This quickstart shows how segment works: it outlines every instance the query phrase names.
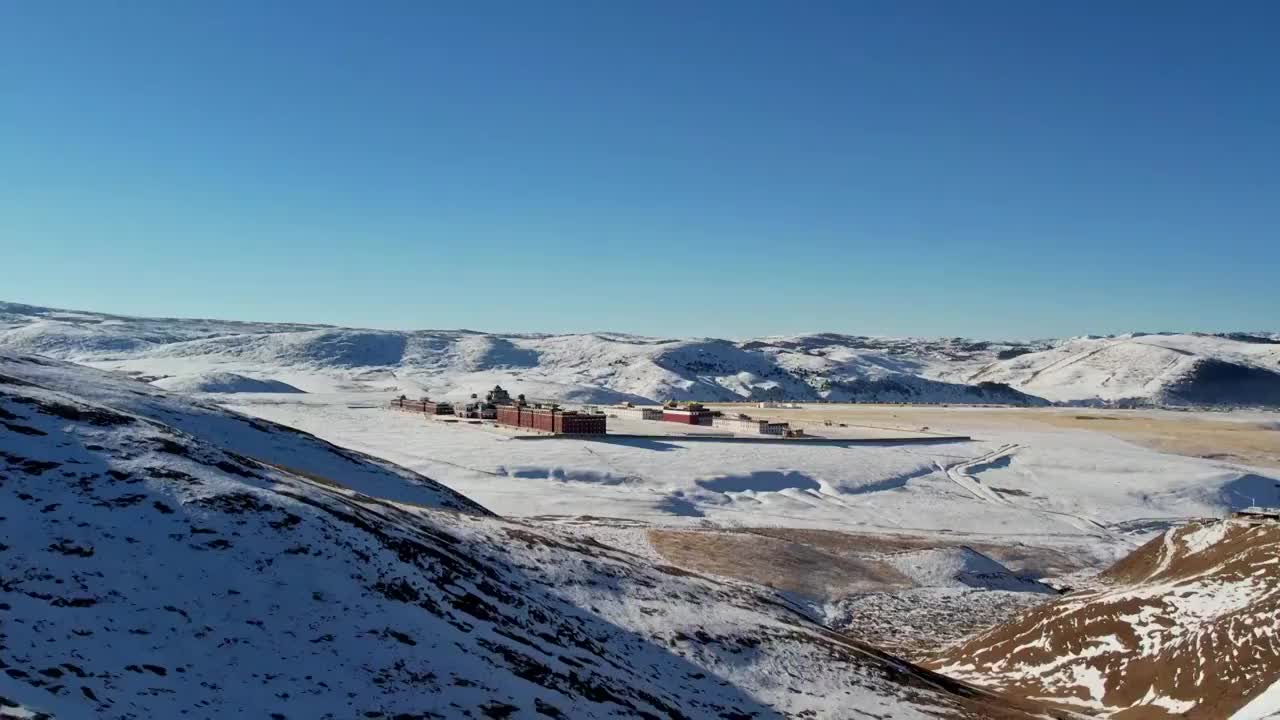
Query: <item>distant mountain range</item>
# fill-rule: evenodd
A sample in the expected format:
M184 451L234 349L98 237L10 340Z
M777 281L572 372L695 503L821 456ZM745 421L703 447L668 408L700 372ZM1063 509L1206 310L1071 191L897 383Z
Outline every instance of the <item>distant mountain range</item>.
M1280 333L1143 333L1059 340L1001 341L870 337L827 333L766 337L744 341L717 339L661 339L614 333L567 334L494 334L465 330L384 331L315 325L128 317L0 302L0 349L40 354L165 380L171 388L232 390L264 388L253 380L286 383L304 391L383 390L456 398L498 384L533 397L585 403L652 402L670 399L713 401L758 400L1043 405L1053 403L1233 407L1280 407ZM226 383L227 373L239 375L244 382Z

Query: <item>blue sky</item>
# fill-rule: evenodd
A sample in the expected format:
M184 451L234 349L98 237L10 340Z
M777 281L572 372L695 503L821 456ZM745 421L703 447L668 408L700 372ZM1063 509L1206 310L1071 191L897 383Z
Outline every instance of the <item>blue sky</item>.
M877 334L1035 336L1173 329L1280 329L1280 5L1273 3L787 2L90 2L7 3L0 16L0 299L118 313L326 322L359 326L543 331L616 330L659 335L745 336L814 330Z

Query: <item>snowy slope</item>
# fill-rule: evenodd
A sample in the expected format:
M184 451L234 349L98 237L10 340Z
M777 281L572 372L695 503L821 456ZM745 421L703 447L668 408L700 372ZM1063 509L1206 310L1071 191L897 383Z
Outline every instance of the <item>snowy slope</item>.
M887 556L884 561L922 587L945 588L960 588L967 587L1006 591L1052 594L1057 591L1031 578L1018 575L990 557L968 547L951 547L907 551Z
M0 349L35 353L155 376L221 371L274 378L308 391L364 388L455 397L498 384L531 397L594 403L673 400L760 400L963 403L1035 405L1050 401L1136 400L1164 404L1280 405L1280 342L1269 335L1144 335L1014 343L947 339L883 338L830 334L767 337L741 342L709 338L676 340L603 333L560 335L503 335L464 331L385 331L303 325L132 318L0 303Z
M1241 405L1280 406L1280 344L1260 340L1248 341L1219 336L1185 335L1133 335L1110 338L1083 338L1066 341L1050 349L994 362L967 376L968 382L993 381L1012 385L1024 391L1056 401L1136 399L1160 404Z
M155 386L166 390L187 393L297 393L301 390L282 382L268 379L252 378L229 372L206 371L208 372L162 378L151 382Z
M722 717L1030 718L1047 715L952 682L812 624L775 595L747 586L713 581L532 524L504 521L426 478L334 447L307 435L165 394L136 381L29 356L0 355L0 711L6 714L50 713L59 718L241 717L334 718L371 717Z
M1259 696L1263 698L1239 718L1275 705L1274 693L1268 690L1280 675L1280 525L1253 526L1234 521L1212 521L1166 531L1104 573L1105 587L1076 593L1034 609L947 652L935 666L978 683L1039 697L1052 697L1110 717L1170 718L1179 717L1227 718Z
M306 331L317 326L282 323L260 323L191 319L140 318L46 308L0 301L0 334L4 339L1 344L11 351L39 353L61 358L127 354L180 341L249 333Z
M238 414L179 395L170 395L146 384L108 373L32 356L0 355L0 371L7 372L20 389L27 381L70 394L79 401L111 408L115 412L143 419L147 423L160 423L236 454L318 478L343 477L342 484L360 492L402 502L479 512L480 506L445 487L395 465L347 450L295 430ZM77 420L75 413L68 411L68 420ZM6 425L7 430L24 434Z

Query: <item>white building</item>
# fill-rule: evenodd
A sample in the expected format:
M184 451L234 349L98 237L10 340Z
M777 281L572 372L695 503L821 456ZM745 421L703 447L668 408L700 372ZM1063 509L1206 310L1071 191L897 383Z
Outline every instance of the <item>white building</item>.
M735 416L721 416L713 419L713 426L739 433L748 434L775 435L786 435L789 428L789 423L779 423L756 419L743 415Z
M607 414L620 418L626 419L645 420L663 420L662 410L655 408L648 408L629 406L617 406L608 409Z
M1252 506L1233 512L1231 515L1232 519L1256 524L1280 522L1280 508L1272 507L1266 507Z

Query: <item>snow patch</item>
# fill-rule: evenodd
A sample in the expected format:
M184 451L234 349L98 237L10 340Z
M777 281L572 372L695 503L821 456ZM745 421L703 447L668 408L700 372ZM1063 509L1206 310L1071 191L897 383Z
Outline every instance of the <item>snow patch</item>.
M944 588L961 588L966 587L996 590L1056 594L1053 589L1033 579L1019 576L995 560L968 547L948 547L903 552L885 556L884 561L923 587Z
M277 380L253 378L230 372L209 371L200 373L158 379L150 383L157 387L171 391L191 393L303 393L299 388Z
M1280 717L1280 680L1271 685L1247 704L1231 716L1229 720L1273 720Z

